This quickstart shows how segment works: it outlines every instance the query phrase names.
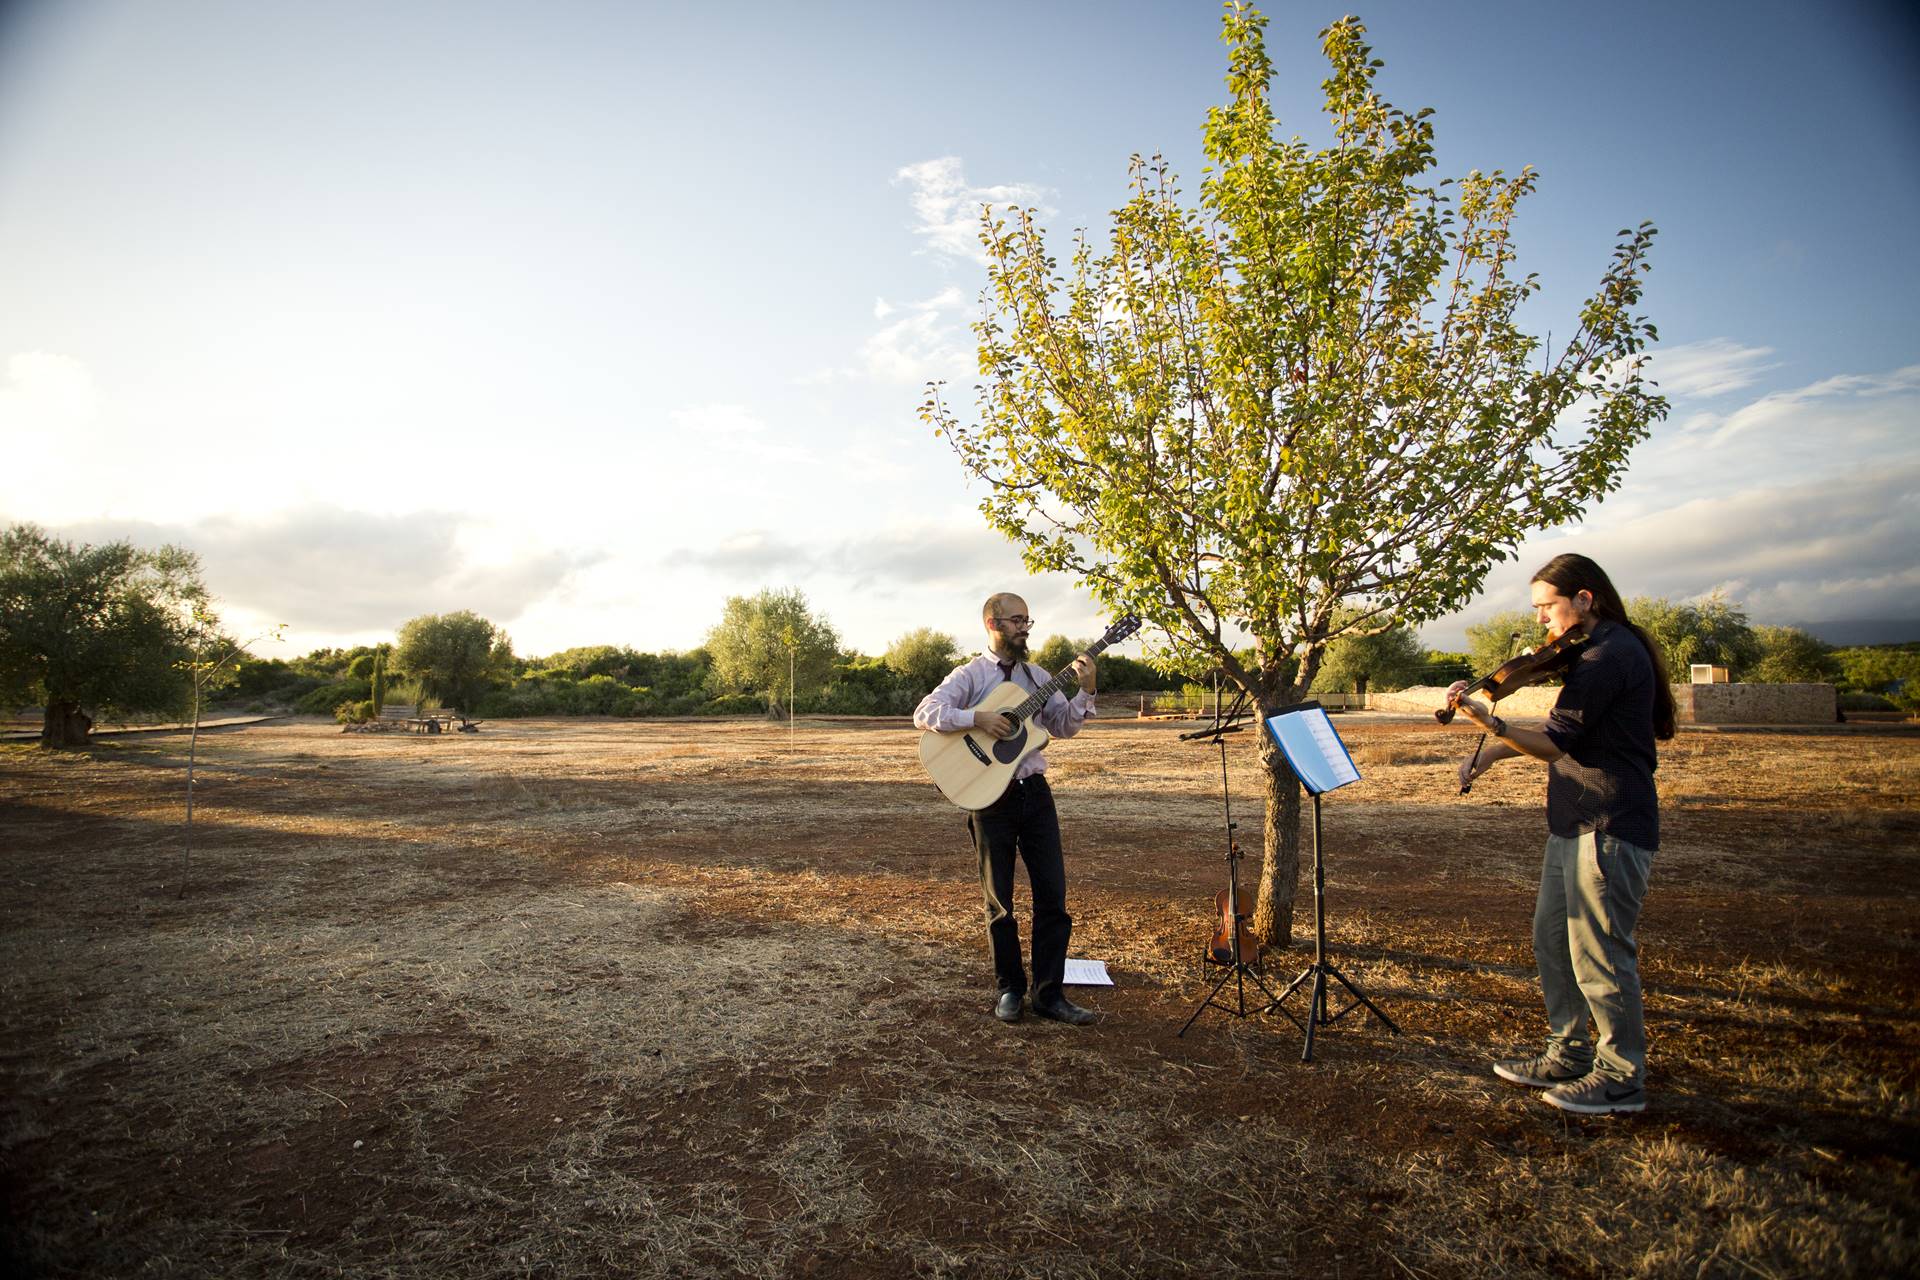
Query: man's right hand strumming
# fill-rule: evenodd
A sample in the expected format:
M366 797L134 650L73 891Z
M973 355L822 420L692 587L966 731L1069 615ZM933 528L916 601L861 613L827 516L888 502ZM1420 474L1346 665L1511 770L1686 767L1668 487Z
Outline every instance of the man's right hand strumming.
M1010 718L1000 712L991 712L976 716L974 727L996 739L1005 739L1013 735L1014 725Z

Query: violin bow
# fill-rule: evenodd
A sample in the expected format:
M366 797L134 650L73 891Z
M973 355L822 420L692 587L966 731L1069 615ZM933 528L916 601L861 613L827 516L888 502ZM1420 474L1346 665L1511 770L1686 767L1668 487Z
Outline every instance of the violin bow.
M1478 761L1488 735L1484 729L1476 745L1476 749L1471 761L1468 772L1469 776L1463 783L1460 790L1461 795L1469 795L1472 785L1472 774L1477 767ZM1521 633L1516 631L1511 634L1505 660L1510 661L1514 656L1514 651L1521 638ZM1489 703L1491 708L1497 708L1498 699L1490 696Z

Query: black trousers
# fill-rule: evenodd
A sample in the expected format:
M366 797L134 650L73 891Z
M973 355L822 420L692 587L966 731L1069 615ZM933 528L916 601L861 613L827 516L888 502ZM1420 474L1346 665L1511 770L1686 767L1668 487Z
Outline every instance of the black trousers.
M1037 1005L1059 997L1073 921L1065 907L1066 887L1061 835L1053 798L1043 773L1010 784L1006 793L992 805L969 816L968 826L978 854L985 912L998 990L1025 993L1029 987L1023 966L1018 925L1011 909L1016 855L1026 863L1033 900L1033 994Z

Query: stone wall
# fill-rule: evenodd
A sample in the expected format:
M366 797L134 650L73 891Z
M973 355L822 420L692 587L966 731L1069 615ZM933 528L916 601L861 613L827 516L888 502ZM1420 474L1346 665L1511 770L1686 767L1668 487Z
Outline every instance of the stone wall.
M1707 725L1760 724L1832 724L1837 718L1837 694L1834 686L1823 684L1677 684L1673 686L1678 723ZM1368 709L1428 713L1446 704L1444 687L1417 687L1397 692L1368 695ZM1534 686L1518 690L1501 701L1497 709L1504 717L1525 720L1545 719L1558 695L1558 687Z
M1760 684L1730 683L1674 685L1678 722L1710 725L1765 724L1833 724L1837 719L1837 691L1829 684Z
M1367 698L1367 709L1401 712L1432 712L1446 705L1446 687L1415 687L1391 693L1370 693ZM1551 710L1558 695L1558 687L1535 686L1517 690L1499 703L1497 709L1504 718L1543 719ZM1484 701L1484 694L1477 695Z

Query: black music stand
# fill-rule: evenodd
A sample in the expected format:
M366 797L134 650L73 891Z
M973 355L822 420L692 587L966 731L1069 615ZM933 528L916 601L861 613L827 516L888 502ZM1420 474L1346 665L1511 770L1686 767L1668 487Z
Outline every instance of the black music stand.
M1234 833L1237 825L1231 818L1225 734L1239 731L1245 724L1239 719L1246 696L1244 692L1223 717L1216 702L1214 723L1210 728L1180 735L1182 740L1213 740L1220 749L1223 804L1225 814L1229 881L1229 914L1232 918L1230 963L1213 959L1211 947L1203 944L1203 974L1206 963L1219 964L1225 970L1212 986L1203 1000L1192 1012L1177 1034L1181 1037L1207 1008L1213 1008L1233 1016L1243 1018L1265 1009L1248 1007L1246 985L1250 981L1267 997L1269 1009L1280 1000L1255 969L1256 961L1243 955L1240 940L1242 919L1237 879L1237 865L1241 856ZM1228 982L1235 983L1235 997L1230 1003L1219 999Z
M1397 1035L1400 1030L1360 989L1326 958L1324 872L1321 848L1321 794L1359 780L1360 774L1320 703L1311 701L1284 708L1265 722L1267 728L1313 802L1313 848L1315 943L1314 959L1267 1008L1266 1012L1280 1011L1305 1032L1304 1062L1311 1062L1316 1026L1329 1025L1362 1005ZM1329 1012L1328 977L1338 981L1354 999L1337 1012ZM1284 1006L1287 999L1311 979L1305 1022Z

